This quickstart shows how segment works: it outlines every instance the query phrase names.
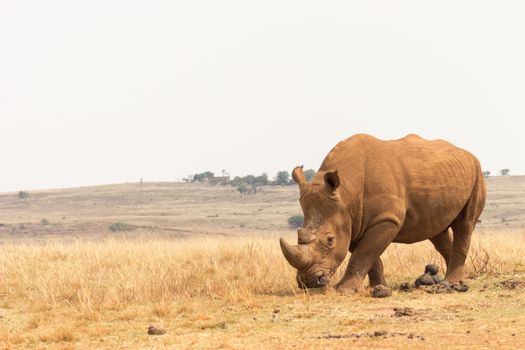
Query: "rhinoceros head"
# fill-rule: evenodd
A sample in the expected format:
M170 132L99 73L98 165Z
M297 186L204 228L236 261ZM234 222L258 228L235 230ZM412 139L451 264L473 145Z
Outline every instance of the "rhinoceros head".
M301 167L296 167L291 175L300 188L300 202L304 216L304 226L298 229L298 245L291 245L281 238L280 243L282 251L286 259L297 270L297 281L300 288L312 288L321 287L327 284L338 267L343 261L348 251L350 240L350 220L344 206L341 202L338 190L340 182L337 171L331 171L318 173L311 182L307 182Z

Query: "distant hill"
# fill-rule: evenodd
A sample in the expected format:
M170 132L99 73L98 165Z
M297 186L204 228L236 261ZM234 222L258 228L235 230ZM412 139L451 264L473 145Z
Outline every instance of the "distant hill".
M284 187L264 187L255 194L242 195L234 188L229 186L177 183L138 183L39 191L30 191L27 199L19 199L17 193L0 193L0 240L24 239L71 238L97 238L107 236L150 234L182 237L198 233L207 233L231 235L257 233L276 233L291 230L286 222L289 216L302 213L298 201L298 190L296 186ZM478 229L525 228L525 176L487 177L488 200Z

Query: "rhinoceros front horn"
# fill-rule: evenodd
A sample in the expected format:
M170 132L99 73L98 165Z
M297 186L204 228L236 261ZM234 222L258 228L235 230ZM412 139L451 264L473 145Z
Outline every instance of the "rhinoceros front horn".
M310 253L306 245L291 245L282 238L280 238L280 244L283 254L290 265L299 270L300 270L308 266L311 260Z

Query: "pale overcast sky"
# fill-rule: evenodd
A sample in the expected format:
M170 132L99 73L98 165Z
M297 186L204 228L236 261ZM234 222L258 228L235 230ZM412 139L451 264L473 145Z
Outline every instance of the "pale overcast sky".
M369 133L388 140L416 132L427 138L444 138L477 154L484 168L493 172L509 167L512 173L525 173L525 1L354 1L332 2L308 1L132 1L128 0L78 1L74 0L0 1L0 192L136 181L172 181L206 169L219 173L224 168L233 175L268 173L271 177L279 170L291 170L297 163L316 169L330 148L342 139L357 133Z

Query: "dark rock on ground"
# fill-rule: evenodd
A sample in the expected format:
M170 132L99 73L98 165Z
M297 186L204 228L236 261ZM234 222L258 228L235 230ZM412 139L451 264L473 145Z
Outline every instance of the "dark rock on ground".
M389 287L382 285L378 285L374 287L371 293L371 296L375 298L383 298L391 296L392 292L392 291Z
M165 330L161 328L155 327L157 326L150 325L148 328L147 333L150 335L161 335L166 334L166 330Z
M379 330L381 331L375 331L373 334L374 337L379 337L388 335L388 332L383 330Z

